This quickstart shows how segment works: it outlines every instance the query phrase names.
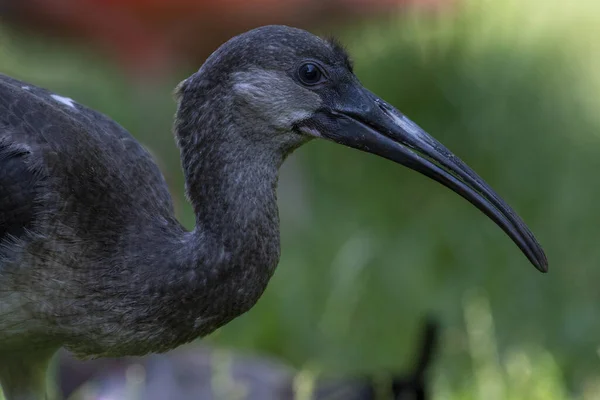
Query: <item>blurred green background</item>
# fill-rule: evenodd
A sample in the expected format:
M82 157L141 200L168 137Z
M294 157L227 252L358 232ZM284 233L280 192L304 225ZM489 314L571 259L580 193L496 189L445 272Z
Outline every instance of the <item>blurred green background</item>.
M406 369L410 363L423 319L430 314L439 319L444 331L432 378L435 399L600 399L600 209L600 39L600 5L597 1L523 0L464 0L441 12L432 13L409 9L386 16L313 30L317 33L336 33L348 47L355 61L355 72L365 86L400 109L470 165L524 218L547 252L551 272L540 275L498 227L457 195L420 175L376 157L316 140L296 152L283 167L279 190L282 240L282 260L264 296L252 310L204 340L224 347L274 355L301 369L335 375ZM199 67L181 68L165 78L140 84L107 59L80 46L30 35L0 24L0 68L2 72L58 92L109 115L124 126L156 155L175 196L181 220L191 229L193 220L189 205L185 202L178 153L170 133L175 106L170 93L176 84Z

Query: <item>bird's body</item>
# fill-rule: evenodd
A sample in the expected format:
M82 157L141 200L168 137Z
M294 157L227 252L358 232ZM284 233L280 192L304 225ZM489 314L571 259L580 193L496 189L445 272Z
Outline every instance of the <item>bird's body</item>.
M43 374L50 356L62 345L82 357L139 355L165 351L209 333L251 308L262 294L279 260L279 225L276 195L278 169L288 154L311 138L324 138L376 154L413 168L457 191L499 224L539 269L546 270L546 257L528 229L510 208L472 171L450 152L388 104L363 88L354 75L346 53L335 43L294 28L271 26L256 29L234 38L214 52L198 72L180 84L177 95L179 105L174 128L186 181L186 192L196 214L196 228L188 233L176 219L166 182L150 155L126 130L108 118L58 94L0 75L0 381L9 400L42 398L44 390Z

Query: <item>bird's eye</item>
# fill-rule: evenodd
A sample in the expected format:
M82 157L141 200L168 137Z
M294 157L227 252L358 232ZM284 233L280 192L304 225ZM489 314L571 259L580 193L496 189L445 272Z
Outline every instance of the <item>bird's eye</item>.
M319 67L313 63L306 63L301 65L298 71L299 77L303 84L309 85L313 85L319 83L323 80L323 75Z

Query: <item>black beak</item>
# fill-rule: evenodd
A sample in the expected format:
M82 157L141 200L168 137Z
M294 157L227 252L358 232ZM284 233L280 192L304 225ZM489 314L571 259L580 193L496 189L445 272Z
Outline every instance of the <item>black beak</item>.
M539 271L548 272L548 262L543 250L521 218L472 170L468 166L445 147L393 107L366 90L353 87L351 105L342 105L320 111L311 119L311 124L321 135L338 143L378 155L408 167L423 174L453 190L477 207L506 232Z

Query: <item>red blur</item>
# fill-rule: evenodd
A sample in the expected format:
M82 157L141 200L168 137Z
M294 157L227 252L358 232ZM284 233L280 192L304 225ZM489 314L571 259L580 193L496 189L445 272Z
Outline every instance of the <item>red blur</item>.
M161 74L182 63L200 64L218 45L232 36L257 26L269 24L285 24L309 29L327 24L343 22L355 18L371 17L397 11L406 6L434 9L449 0L1 0L0 5L0 14L5 22L33 32L73 39L80 43L97 49L114 58L132 73L147 75Z

